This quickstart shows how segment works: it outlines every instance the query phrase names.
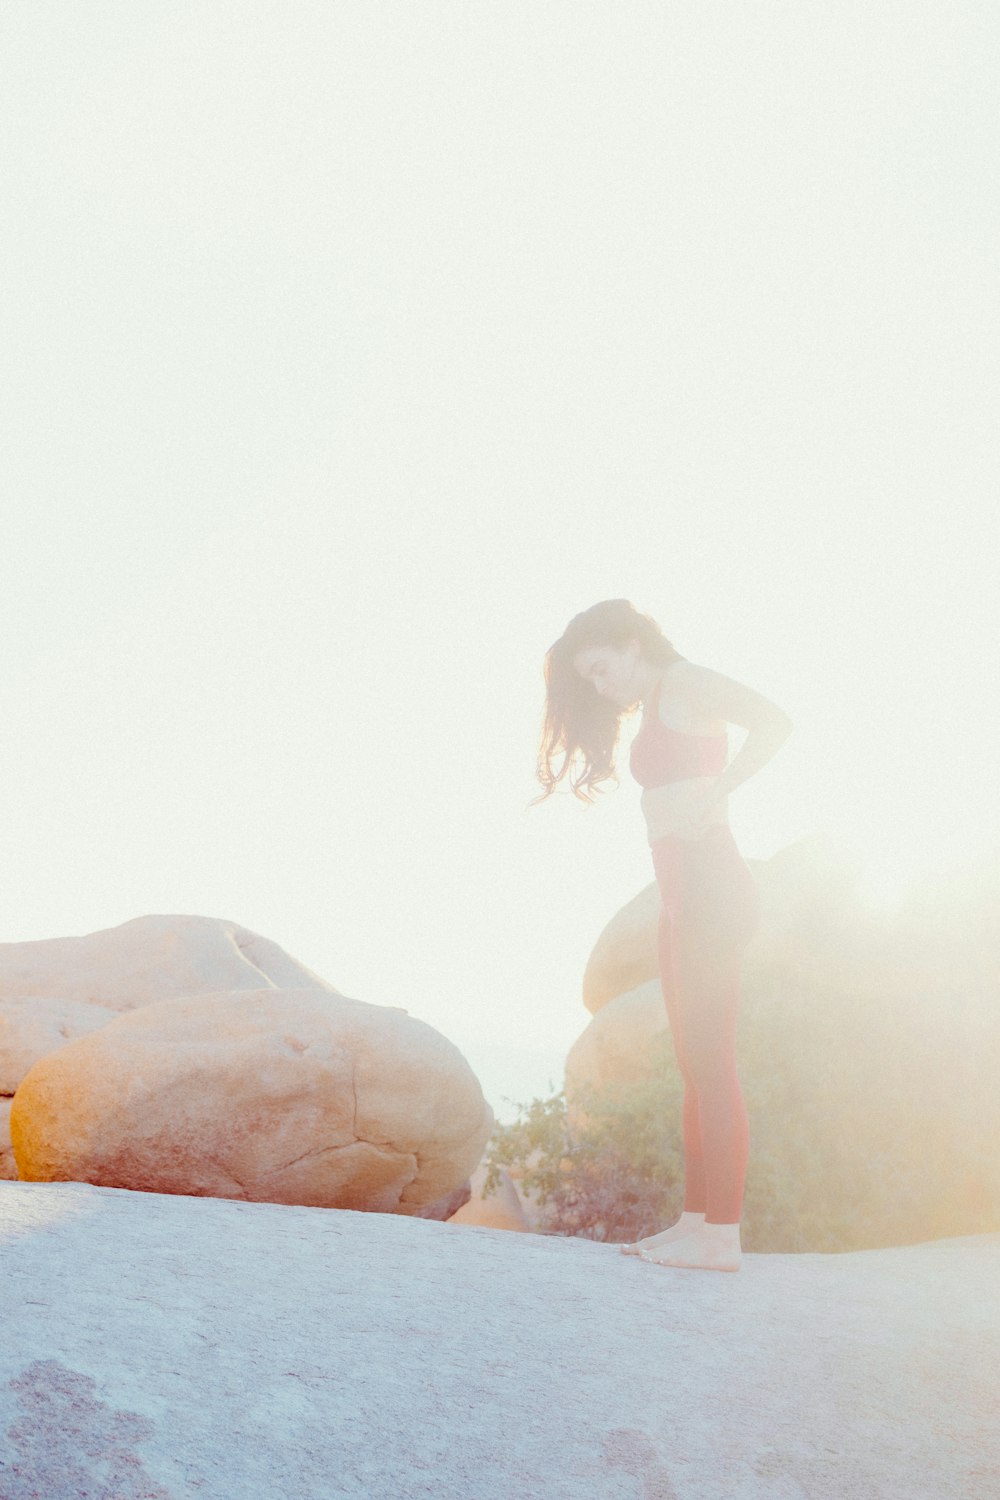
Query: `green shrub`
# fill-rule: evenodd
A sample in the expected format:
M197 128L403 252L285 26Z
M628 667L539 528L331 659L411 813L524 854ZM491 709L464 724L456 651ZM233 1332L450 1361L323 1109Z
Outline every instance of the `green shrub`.
M658 1230L679 1215L683 1176L680 1129L682 1091L668 1030L653 1039L651 1076L645 1081L578 1088L569 1099L564 1090L550 1097L516 1105L521 1117L511 1125L497 1124L487 1147L484 1194L495 1191L502 1168L518 1177L522 1191L540 1205L539 1232L615 1242L633 1241Z
M848 983L838 974L800 974L747 979L739 1030L739 1072L749 1119L750 1151L741 1225L743 1250L768 1253L844 1252L999 1231L1000 1222L1000 1006L992 984L943 994L895 983ZM497 1125L487 1147L486 1193L494 1189L504 1167L517 1177L522 1191L539 1206L539 1232L632 1242L676 1222L683 1201L682 1085L668 1030L656 1037L654 1072L648 1080L559 1094L518 1106L522 1115L513 1125Z

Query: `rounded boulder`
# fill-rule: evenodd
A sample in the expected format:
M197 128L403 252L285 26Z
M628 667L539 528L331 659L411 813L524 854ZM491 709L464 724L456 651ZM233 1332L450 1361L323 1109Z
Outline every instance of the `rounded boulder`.
M587 1009L595 1015L609 1002L659 975L657 936L661 897L654 881L616 912L600 934L588 958L583 979L583 1001Z
M586 1085L598 1090L612 1084L634 1082L651 1077L654 1071L651 1047L653 1039L670 1028L660 981L658 976L607 1002L595 1015L567 1053L563 1086L569 1094Z
M16 1179L17 1173L9 1133L9 1118L12 1098L21 1080L39 1058L66 1045L74 1038L97 1029L112 1020L116 1013L102 1006L52 997L5 998L0 994L0 1179Z
M9 1131L22 1180L86 1182L135 1190L441 1217L453 1212L489 1138L494 1116L466 1059L440 1032L401 1010L310 989L224 991L160 1001L123 1014L36 1061L22 1080L13 1099Z

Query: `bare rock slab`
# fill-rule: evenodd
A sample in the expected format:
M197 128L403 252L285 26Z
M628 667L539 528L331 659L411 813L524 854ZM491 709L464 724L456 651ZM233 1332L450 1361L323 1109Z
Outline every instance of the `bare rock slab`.
M836 1255L749 1255L736 1275L672 1269L621 1256L615 1246L396 1216L130 1192L78 1184L0 1183L0 1271L5 1289L5 1330L0 1345L0 1495L5 1500L250 1500L283 1495L310 1500L788 1500L995 1500L1000 1476L1000 1234Z
M26 1181L76 1181L137 1190L448 1217L468 1196L467 1179L479 1162L494 1121L477 1079L459 1050L434 1028L402 1011L312 989L262 989L206 994L143 1005L41 1057L23 1077L12 1102L9 1127L19 1177Z

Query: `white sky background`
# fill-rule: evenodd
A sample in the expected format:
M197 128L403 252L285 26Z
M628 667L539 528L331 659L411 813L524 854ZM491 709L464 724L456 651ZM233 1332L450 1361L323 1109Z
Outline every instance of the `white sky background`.
M761 859L806 833L827 828L870 861L875 885L991 856L997 846L998 301L998 13L991 3L557 4L65 3L7 0L0 7L0 394L5 884L0 941L90 932L151 911L222 915L268 935L351 996L405 1007L449 1036L471 1061L494 1107L562 1086L561 1059L586 1022L579 985L591 945L613 912L653 878L635 786L626 771L593 809L565 796L529 810L542 705L542 656L573 614L602 598L629 596L689 658L751 684L790 712L797 729L773 761L729 799L743 853Z

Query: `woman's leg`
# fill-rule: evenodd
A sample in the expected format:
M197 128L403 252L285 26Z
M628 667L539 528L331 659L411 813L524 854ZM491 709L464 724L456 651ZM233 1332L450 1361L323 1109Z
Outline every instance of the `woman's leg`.
M683 1084L682 1126L685 1172L683 1211L705 1216L707 1208L707 1193L704 1146L699 1095L695 1072L689 1059L685 1036L685 1026L679 993L675 960L676 942L672 931L673 921L670 913L661 911L661 925L668 928L659 945L661 960L661 984L677 1061Z
M680 1219L666 1229L622 1248L625 1253L655 1252L699 1227L705 1219L706 1185L698 1095L694 1075L686 1055L682 1010L679 996L675 955L675 915L679 907L685 874L683 864L686 855L684 841L665 837L653 846L654 866L661 896L657 939L660 982L677 1064L683 1080L682 1132L685 1172L683 1207Z
M748 1119L737 1070L736 1030L741 993L740 974L732 962L698 947L679 960L683 998L685 1047L697 1101L705 1185L704 1198L707 1223L734 1224L740 1220L749 1149Z
M680 851L655 845L658 877L663 867L677 894L672 928L673 981L664 992L685 1083L685 1151L687 1157L689 1120L697 1120L690 1185L706 1212L704 1233L715 1241L711 1247L678 1240L659 1258L668 1264L712 1266L721 1269L738 1269L740 1256L738 1234L749 1149L748 1119L736 1066L736 1030L741 994L741 968L746 947L759 924L759 897L752 874L740 854L729 827L718 827ZM689 1095L696 1100L689 1118Z

